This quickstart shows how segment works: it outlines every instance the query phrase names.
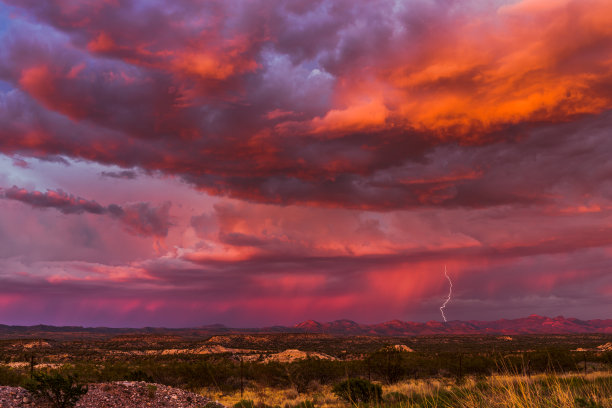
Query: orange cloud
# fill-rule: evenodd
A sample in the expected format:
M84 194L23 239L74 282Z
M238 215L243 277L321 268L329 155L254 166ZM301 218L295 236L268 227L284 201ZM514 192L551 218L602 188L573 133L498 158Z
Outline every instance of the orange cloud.
M444 139L478 140L487 132L520 122L565 121L577 115L599 113L612 107L612 98L601 84L612 81L612 3L603 0L583 1L555 1L527 0L516 4L500 8L497 13L453 22L443 33L432 32L420 46L412 44L410 50L393 49L393 54L371 61L372 65L354 68L343 74L337 86L335 98L338 106L331 109L322 117L314 119L310 125L314 132L353 132L398 126L433 133Z
M364 130L371 130L384 128L390 113L384 104L382 100L371 99L365 96L364 99L351 104L344 109L333 109L326 113L325 117L312 119L313 133L334 132L352 132Z

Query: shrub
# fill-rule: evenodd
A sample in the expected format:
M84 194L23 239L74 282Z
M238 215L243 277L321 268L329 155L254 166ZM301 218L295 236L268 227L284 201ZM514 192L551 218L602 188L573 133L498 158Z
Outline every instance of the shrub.
M147 374L147 373L142 370L139 369L134 371L130 372L126 379L129 381L148 382L153 382L153 378Z
M296 405L293 406L293 408L315 408L314 402L310 400L306 400L302 401Z
M156 394L157 388L158 387L152 384L147 384L147 394L149 399L154 399Z
M207 402L202 408L224 408L224 406L218 403L211 401Z
M409 396L400 392L395 391L387 394L386 394L384 399L386 402L397 403L405 402L410 400Z
M598 404L594 401L592 399L588 399L581 397L579 397L575 399L576 405L577 407L584 408L603 408L602 405Z
M58 373L53 374L39 373L34 373L32 379L25 384L25 388L35 397L50 402L54 408L69 408L74 407L82 395L86 394L88 390L87 386L78 383L76 377L72 375L64 376Z
M251 400L245 400L243 399L233 405L233 408L254 408L255 406L254 402Z
M22 384L25 378L20 372L9 367L0 366L0 385L7 386L18 386Z
M280 406L274 406L266 404L265 402L259 401L255 406L255 408L280 408Z
M363 402L366 403L373 401L380 401L382 394L382 388L379 384L374 384L367 380L358 378L352 378L338 384L333 387L333 392L340 398L348 402L353 403Z
M395 383L408 375L410 371L406 363L406 362L409 357L409 353L398 350L392 347L391 345L369 355L365 363L367 364L369 370L371 370L381 378L388 384Z

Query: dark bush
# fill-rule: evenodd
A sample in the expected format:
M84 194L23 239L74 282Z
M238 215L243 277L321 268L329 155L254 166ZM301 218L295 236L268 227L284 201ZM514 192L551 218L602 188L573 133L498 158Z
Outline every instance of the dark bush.
M233 408L254 408L255 406L254 402L251 400L245 400L243 399L233 405Z
M576 406L580 408L603 408L602 406L591 399L586 400L588 399L581 397L579 397L575 399Z
M142 370L137 370L133 371L128 375L126 379L129 381L153 382L153 378L147 374L147 373Z
M20 372L9 367L0 366L0 385L7 386L18 386L22 384L25 378Z
M406 363L409 353L404 352L396 349L391 346L388 346L370 354L367 359L366 362L368 369L373 371L378 377L384 379L385 382L389 384L397 382L410 374L410 369Z
M34 373L32 379L25 384L25 388L36 398L50 402L54 408L69 408L74 407L82 395L86 394L88 390L87 386L78 383L76 377L71 375L64 376L58 373L53 374L39 373Z
M409 396L400 392L394 391L396 392L391 392L385 395L384 399L386 402L395 403L399 403L406 402L410 400Z
M348 402L353 403L363 402L366 403L373 401L380 401L382 396L382 388L379 384L374 384L367 380L358 378L352 378L338 384L333 387L333 392L340 398Z
M255 406L255 408L282 408L279 405L275 406L269 405L261 401L259 401Z
M294 408L315 408L314 402L310 400L304 400L306 401L302 401L291 407Z

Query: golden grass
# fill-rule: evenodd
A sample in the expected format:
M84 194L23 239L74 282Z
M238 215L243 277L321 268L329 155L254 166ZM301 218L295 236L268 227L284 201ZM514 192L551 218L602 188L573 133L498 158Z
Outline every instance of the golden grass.
M407 381L383 388L385 394L395 391L409 396L421 396L416 400L402 402L394 405L402 408L423 407L452 407L456 406L470 408L483 407L526 408L543 407L568 408L583 407L587 408L612 407L612 372L597 372L585 375L573 374L536 375L529 377L517 375L495 375L482 380L469 378L460 384L447 380Z
M409 399L397 402L385 401L371 405L380 408L394 407L401 408L448 408L452 407L481 408L489 407L496 408L612 408L612 371L585 374L534 375L530 377L509 374L492 376L480 379L466 378L458 384L455 380L435 378L424 380L410 380L383 387L383 392L386 397L391 393L400 393ZM315 390L307 394L299 394L293 389L278 389L262 387L246 387L242 399L254 401L256 406L263 404L282 407L293 406L304 400L313 400L317 408L336 408L348 406L345 402L339 400L332 392L331 386L317 386ZM202 394L206 395L230 407L241 400L240 392L227 395L213 390L201 390Z
M314 401L316 407L327 408L333 408L344 407L347 405L338 399L332 392L332 386L318 386L318 390L305 394L300 394L294 389L282 389L266 387L258 387L254 388L250 387L245 388L242 398L240 392L236 392L231 394L224 394L219 391L211 390L201 390L202 394L226 406L231 407L242 399L254 401L255 405L265 404L271 406L278 406L282 407L289 406L294 406L305 400L309 400Z

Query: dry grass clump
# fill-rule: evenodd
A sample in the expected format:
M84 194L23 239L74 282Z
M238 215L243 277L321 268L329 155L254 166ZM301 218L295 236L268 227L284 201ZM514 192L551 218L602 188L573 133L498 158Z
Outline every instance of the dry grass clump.
M253 401L255 406L282 407L294 407L305 401L312 401L317 408L338 408L346 406L332 392L332 386L319 386L315 390L305 394L299 394L294 388L282 389L267 387L246 388L241 396L240 392L229 394L224 394L218 391L210 390L202 390L202 394L228 407L232 407L242 400Z

